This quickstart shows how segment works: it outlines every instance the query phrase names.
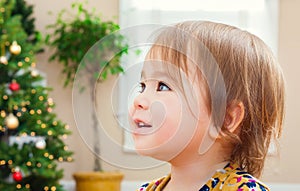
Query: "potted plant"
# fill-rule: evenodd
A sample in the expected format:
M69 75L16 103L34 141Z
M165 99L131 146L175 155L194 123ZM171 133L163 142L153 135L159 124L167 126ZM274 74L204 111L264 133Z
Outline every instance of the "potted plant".
M120 59L122 55L127 53L128 47L124 37L121 35L113 32L119 30L119 25L111 21L102 21L100 17L84 8L81 3L72 3L72 10L76 11L75 15L71 15L70 20L65 18L67 11L63 10L60 12L55 23L47 27L53 29L53 33L46 36L46 43L55 50L49 59L50 61L57 60L63 65L63 72L66 76L64 86L67 86L71 84L75 78L75 75L78 70L83 70L87 71L85 77L88 78L88 82L91 87L94 85L95 81L100 82L107 80L108 74L116 75L124 71L120 63ZM99 190L103 191L108 190L120 191L120 185L123 175L120 173L105 173L101 167L100 159L95 156L94 167L94 172L82 173L75 173L74 177L76 181L76 185L77 191L94 191ZM103 43L96 48L98 59L97 64L88 58L83 59L87 51L99 40L107 36L108 34L112 43ZM93 126L96 132L97 131L98 123L95 112L92 112ZM118 53L112 58L106 58L105 54L114 50L118 50ZM100 144L96 142L94 145L94 150L99 150ZM90 93L93 103L95 100L95 93Z

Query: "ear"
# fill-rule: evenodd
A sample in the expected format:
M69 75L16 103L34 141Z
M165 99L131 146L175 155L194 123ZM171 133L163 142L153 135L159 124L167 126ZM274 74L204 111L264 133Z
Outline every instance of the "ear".
M245 108L243 102L239 101L233 101L227 105L226 112L223 125L226 128L232 133L239 130L238 128L244 118L245 110ZM221 138L220 133L223 133L215 127L216 126L210 125L207 131L207 134L205 135L204 136L198 151L199 154L203 154L208 151L210 147L214 144L215 140Z
M226 109L226 112L224 121L223 125L226 129L232 133L238 130L238 128L244 118L245 110L245 108L243 102L239 101L231 101L228 105Z

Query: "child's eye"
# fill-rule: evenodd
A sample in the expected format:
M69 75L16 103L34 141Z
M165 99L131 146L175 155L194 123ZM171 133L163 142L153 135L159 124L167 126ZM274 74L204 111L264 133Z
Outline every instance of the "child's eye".
M158 83L157 91L169 91L172 89L168 87L165 83L161 82Z
M139 88L138 92L141 93L143 93L146 87L145 83L141 82L139 84Z

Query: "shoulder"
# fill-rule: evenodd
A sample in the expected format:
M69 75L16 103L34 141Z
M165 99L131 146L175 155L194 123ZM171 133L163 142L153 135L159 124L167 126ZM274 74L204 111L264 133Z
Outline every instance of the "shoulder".
M226 190L249 191L270 191L268 187L263 183L251 175L246 172L240 171L239 170L231 173L230 174L226 180L224 182L223 189Z

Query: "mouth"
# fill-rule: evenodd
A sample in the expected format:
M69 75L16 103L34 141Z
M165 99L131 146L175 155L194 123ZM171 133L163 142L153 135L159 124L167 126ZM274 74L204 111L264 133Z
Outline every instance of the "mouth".
M138 128L150 128L153 126L140 120L134 120L135 123Z

